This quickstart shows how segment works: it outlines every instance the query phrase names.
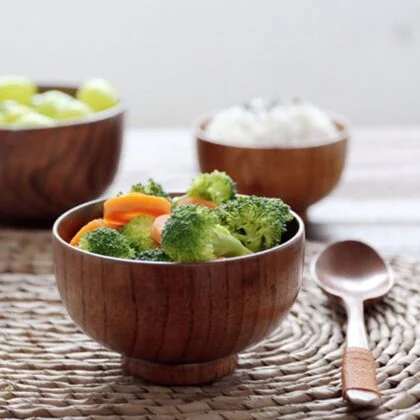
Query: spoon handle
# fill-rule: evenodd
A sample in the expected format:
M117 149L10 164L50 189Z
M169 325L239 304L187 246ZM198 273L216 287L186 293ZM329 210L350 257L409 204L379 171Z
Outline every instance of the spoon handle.
M380 402L380 393L376 381L376 375L375 362L372 354L368 347L368 345L363 314L363 302L358 300L350 300L346 302L346 307L348 319L347 340L347 347L344 354L342 369L342 376L343 398L353 405L360 406L377 406Z

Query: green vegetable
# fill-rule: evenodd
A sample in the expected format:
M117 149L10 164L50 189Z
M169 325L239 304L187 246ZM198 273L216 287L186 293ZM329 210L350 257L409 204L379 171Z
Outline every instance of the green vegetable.
M216 216L213 211L202 206L198 206L186 205L175 208L171 216L166 223L162 235L161 245L163 250L173 261L182 262L196 262L213 260L221 256L231 257L252 254L250 250L244 247L240 241L230 234L228 230L219 224Z
M165 262L169 262L171 261L170 257L166 254L165 254L163 250L159 248L153 248L155 249L146 250L138 253L136 257L137 260L146 261L152 261L159 262L157 261Z
M152 249L157 247L151 236L152 226L155 217L147 214L143 214L135 217L126 224L123 229L123 233L127 238L131 246L138 251L143 251Z
M234 198L236 194L236 186L231 177L224 172L221 172L216 170L210 173L203 173L194 178L189 189L188 188L186 196L192 197L196 197L219 204L223 203Z
M140 183L134 184L131 188L131 192L138 192L149 195L162 197L170 199L170 195L163 189L162 185L152 179L150 179L144 184Z
M102 255L120 258L125 258L130 259L135 257L135 251L130 245L128 239L120 232L114 229L104 227L85 233L81 238L79 244L79 248L90 252Z
M286 223L293 219L289 206L279 199L253 196L238 196L236 199L223 204L216 209L215 212L219 219L220 223L224 226L249 249L256 252L273 247L281 243L282 235L286 230Z

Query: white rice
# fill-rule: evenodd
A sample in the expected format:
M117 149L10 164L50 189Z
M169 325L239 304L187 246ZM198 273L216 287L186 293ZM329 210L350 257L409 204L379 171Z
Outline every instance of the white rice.
M234 106L216 113L206 128L207 135L213 140L227 145L243 147L256 147L299 146L328 141L337 136L338 130L328 114L309 102L295 100L282 103L274 103L257 97L248 104Z

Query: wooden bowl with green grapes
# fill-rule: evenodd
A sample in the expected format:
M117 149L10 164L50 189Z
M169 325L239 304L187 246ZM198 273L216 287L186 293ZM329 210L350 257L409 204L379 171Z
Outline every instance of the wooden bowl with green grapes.
M0 77L0 188L2 192L0 203L0 218L3 222L20 223L50 223L63 212L76 205L100 196L113 180L119 162L122 142L124 107L115 90L109 83L101 79L89 80L80 86L36 84L23 77Z
M297 214L279 199L237 195L232 182L226 174L215 172L197 176L184 196L174 198L166 194L158 183L152 181L134 186L132 191L109 199L89 202L67 211L55 223L53 229L53 244L56 280L63 303L74 322L94 340L122 355L122 369L129 374L149 382L168 385L187 385L211 382L234 372L238 362L238 353L261 340L281 325L297 296L301 285L304 250L304 224Z

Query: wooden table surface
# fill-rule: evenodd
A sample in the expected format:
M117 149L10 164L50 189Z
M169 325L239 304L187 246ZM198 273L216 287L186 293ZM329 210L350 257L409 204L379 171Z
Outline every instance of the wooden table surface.
M416 127L374 127L353 129L347 163L341 182L331 195L310 209L307 230L309 239L321 241L332 241L351 238L367 241L385 255L396 254L420 258L420 126ZM115 181L106 195L126 189L135 182L152 177L164 184L168 190L177 191L185 190L193 176L199 171L195 152L195 143L190 130L184 129L146 130L128 129L126 135L121 164Z

